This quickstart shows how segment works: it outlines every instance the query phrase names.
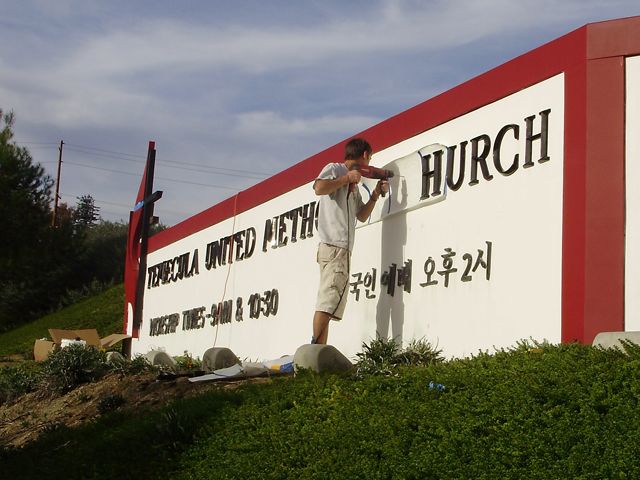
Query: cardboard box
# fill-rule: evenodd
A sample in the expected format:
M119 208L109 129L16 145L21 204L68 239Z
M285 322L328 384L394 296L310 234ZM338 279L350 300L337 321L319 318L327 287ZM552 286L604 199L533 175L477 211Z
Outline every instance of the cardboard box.
M35 361L40 362L44 361L48 357L49 353L55 349L55 343L45 339L39 339L35 341L34 350L34 357Z
M34 359L39 362L44 361L52 351L61 348L62 340L81 340L97 348L109 348L124 340L132 338L130 336L122 334L112 334L100 339L96 329L67 330L59 329L48 329L49 333L51 337L52 341L45 339L39 339L35 341L34 348Z
M132 338L131 336L124 334L111 334L106 337L100 339L101 346L106 349L111 347L116 344L124 340Z
M100 338L96 329L72 330L48 329L49 333L54 343L60 345L62 339L79 340L84 340L89 345L97 347L101 347Z

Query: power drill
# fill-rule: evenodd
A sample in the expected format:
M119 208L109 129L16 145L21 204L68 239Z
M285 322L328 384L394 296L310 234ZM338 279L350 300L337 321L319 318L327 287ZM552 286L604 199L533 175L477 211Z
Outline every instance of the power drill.
M394 172L390 170L378 168L373 166L356 164L352 168L359 171L361 175L367 178L381 180L387 180L394 176ZM385 192L382 191L381 194L384 198Z

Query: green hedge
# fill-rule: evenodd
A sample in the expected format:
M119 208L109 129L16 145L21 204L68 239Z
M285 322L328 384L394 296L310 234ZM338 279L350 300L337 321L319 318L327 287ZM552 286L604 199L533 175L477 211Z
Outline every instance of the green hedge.
M579 345L539 346L523 344L511 350L420 367L402 367L389 376L354 377L306 373L228 392L221 390L159 410L107 416L95 425L54 433L22 452L5 452L6 469L16 478L32 478L46 472L48 478L81 478L66 475L80 473L79 467L71 470L66 465L90 465L85 478L114 478L114 473L131 478L162 478L185 479L317 479L388 478L411 479L579 478L583 479L640 478L640 351L632 345L626 354Z
M635 350L629 355L577 345L537 348L524 345L514 350L421 368L406 368L396 377L372 377L356 382L343 378L309 376L266 389L251 389L241 407L226 412L224 422L211 422L196 444L183 455L177 479L235 478L365 478L369 479L398 478L490 478L640 478L640 411L638 404L640 389L640 356ZM444 385L443 391L430 387L431 382Z

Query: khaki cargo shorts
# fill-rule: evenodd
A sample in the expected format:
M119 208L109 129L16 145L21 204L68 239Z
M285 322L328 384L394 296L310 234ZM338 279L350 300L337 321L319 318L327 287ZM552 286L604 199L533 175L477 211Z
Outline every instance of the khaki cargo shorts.
M349 250L324 243L318 243L317 261L320 267L320 283L318 291L316 306L316 311L329 313L334 319L339 320L342 318L348 295L349 255Z

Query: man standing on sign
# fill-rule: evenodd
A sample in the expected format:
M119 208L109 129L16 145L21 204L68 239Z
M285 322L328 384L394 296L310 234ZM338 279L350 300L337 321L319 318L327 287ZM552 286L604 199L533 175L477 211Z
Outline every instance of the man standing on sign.
M325 166L318 176L313 185L315 193L320 196L318 222L318 232L320 240L317 255L317 261L320 267L320 281L315 312L313 320L313 335L311 343L326 344L328 339L329 323L331 319L341 320L346 304L350 264L350 257L354 242L356 218L363 223L369 217L378 198L382 193L388 191L388 181L379 180L367 203L363 202L357 186L362 176L356 169L360 166L368 166L372 155L372 148L366 140L359 138L352 138L345 146L344 163L330 163Z

